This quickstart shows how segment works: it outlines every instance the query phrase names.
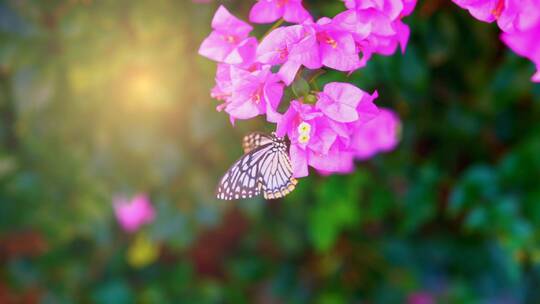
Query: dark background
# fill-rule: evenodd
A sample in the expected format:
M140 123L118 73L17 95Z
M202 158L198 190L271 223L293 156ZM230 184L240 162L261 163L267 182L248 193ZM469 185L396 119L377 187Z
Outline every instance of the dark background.
M210 20L219 3L195 4L188 0L126 1L60 1L0 0L0 303L368 303L539 303L540 289L540 85L528 81L534 70L533 64L513 54L499 40L497 26L479 22L448 0L421 0L412 16L405 19L413 31L406 54L389 57L375 56L366 67L348 77L331 71L318 79L320 84L331 81L348 81L367 91L379 90L377 104L397 110L403 121L403 139L395 151L358 163L354 175L322 177L313 172L301 181L296 191L282 200L265 202L261 199L233 202L216 201L213 190L224 171L241 153L241 137L250 131L274 129L261 118L240 122L233 129L226 114L214 111L218 102L209 97L216 65L196 54L201 41L210 31ZM146 191L157 210L156 220L134 235L123 232L115 220L111 199L117 193L133 194ZM137 249L144 258L146 249L132 246L141 234L159 254L144 266L128 262L127 251ZM303 1L315 17L333 16L345 7L339 0ZM246 20L252 1L227 1L222 2L236 15ZM257 33L264 33L270 26L258 26Z

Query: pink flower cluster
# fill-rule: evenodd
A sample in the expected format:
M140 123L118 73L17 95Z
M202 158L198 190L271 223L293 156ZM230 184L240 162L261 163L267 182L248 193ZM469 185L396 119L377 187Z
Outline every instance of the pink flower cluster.
M308 176L308 165L324 173L348 173L354 169L353 159L365 159L375 155L376 153L393 149L397 144L399 137L400 122L397 116L389 110L378 108L372 101L378 97L377 92L369 94L348 83L333 82L326 84L322 92L318 93L316 104L305 104L298 100L294 100L277 125L276 136L282 136L287 135L291 142L290 153L295 177Z
M216 109L228 113L232 123L239 119L249 119L263 114L270 123L277 123L277 136L288 136L291 142L290 152L295 177L307 176L309 165L324 173L345 173L353 170L353 160L368 158L379 152L391 150L398 142L400 123L398 117L389 110L381 110L373 102L378 93L369 94L348 83L327 83L321 93L314 86L290 102L285 113L277 112L285 90L299 80L303 81L302 74L304 70L332 69L349 73L365 66L373 54L392 55L399 45L404 52L409 36L409 27L402 22L402 18L410 14L417 0L345 0L345 10L333 18L324 17L315 21L299 0L258 0L251 9L249 18L252 23L268 23L280 20L291 24L274 28L259 41L250 35L253 26L233 16L225 7L220 6L212 21L212 33L201 43L199 54L217 62L216 84L210 95L222 102Z
M540 82L540 43L538 42L540 38L540 0L452 0L458 5L463 8L468 10L473 16L479 20L490 23L496 21L499 27L503 31L501 38L512 50L521 56L525 57L532 61L536 65L537 71L531 79L536 82Z

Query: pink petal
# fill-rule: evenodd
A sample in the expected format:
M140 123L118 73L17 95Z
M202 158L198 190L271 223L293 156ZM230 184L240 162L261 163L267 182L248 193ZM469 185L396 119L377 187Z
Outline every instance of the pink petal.
M319 99L316 105L324 114L336 121L341 122L352 122L358 119L358 114L356 108L360 102L367 94L353 85L345 83L332 82L334 83L329 83L324 87L324 91L319 95Z
M404 0L404 6L403 10L401 14L401 17L404 17L410 15L413 11L416 5L417 0Z
M531 80L534 82L536 82L540 83L540 67L537 67L537 72L532 76Z
M138 210L141 221L143 224L152 222L154 220L155 214L154 210L147 196L143 194L136 195L132 202L134 208Z
M237 18L230 13L225 7L221 5L216 12L212 21L212 28L218 30L222 30L227 33L231 34L238 35L240 39L246 38L253 28L247 23Z
M223 39L223 35L215 31L214 31L203 41L199 49L199 54L208 58L214 60L218 62L223 62L228 55L236 46L227 42Z
M293 61L298 62L310 69L318 69L322 67L319 50L315 33L313 29L305 26L302 30L303 38L296 44L291 47L289 54L289 59Z
M404 5L403 0L388 0L384 2L386 3L383 7L383 12L392 20L394 20L399 17L402 12L404 8Z
M310 149L320 154L327 154L330 149L337 139L337 135L328 124L324 123L322 119L318 119L319 123L313 127L317 130L312 130L312 134L310 139L309 144Z
M308 158L309 156L309 165L315 168L326 172L339 173L349 173L354 169L353 157L352 153L335 148L326 155L310 152Z
M396 147L400 139L401 127L401 123L397 115L392 111L385 109L381 109L380 114L374 119L366 123L359 123L353 135L353 139L351 142L351 147L354 151L357 158L362 159L367 159L380 152L384 152L392 150Z
M272 83L266 83L264 90L264 95L266 106L266 111L267 117L269 122L276 123L281 119L281 114L278 113L277 110L278 107L283 95L284 85L278 82Z
M359 118L358 121L362 123L367 122L373 119L379 115L380 113L380 109L375 105L373 101L378 97L378 92L376 91L371 95L367 95L369 94L364 95L357 107L357 110L359 114Z
M359 57L353 37L349 34L336 33L331 36L336 41L336 45L325 43L321 43L321 56L322 64L328 67L341 71L352 71L358 68L360 64Z
M312 18L308 11L302 6L301 1L298 1L290 0L288 4L286 5L285 6L285 10L283 16L284 20L288 22L295 23L301 23L305 21L306 20L311 20Z
M396 34L395 30L392 25L394 20L391 19L380 11L364 10L366 11L356 11L355 17L357 18L357 22L362 23L369 23L371 26L371 34L386 36L390 36Z
M404 23L399 20L395 22L396 30L397 34L398 32L398 41L399 41L402 53L405 53L406 48L410 34L410 31L408 26Z
M291 145L290 149L290 153L291 163L293 170L293 176L297 178L308 176L309 173L308 170L307 154L305 150L302 149L296 145Z
M237 119L249 119L258 116L261 112L259 107L257 104L247 101L249 102L237 103L232 103L227 106L225 110L228 113L233 117Z
M155 217L155 213L153 208L148 199L145 195L139 195L129 201L124 198L113 198L113 204L118 222L123 229L128 232L133 232L139 229L141 225L149 223L153 221Z
M257 49L257 60L263 63L274 64L281 64L288 59L289 48L290 48L301 40L303 36L303 27L297 24L296 26L280 27L274 30L267 35L260 44Z
M495 10L498 0L473 0L475 1L467 0L453 0L453 2L465 9L469 11L476 19L486 22L490 23L495 21L495 17L492 12Z
M274 22L283 16L284 11L283 6L278 5L277 1L273 0L260 0L256 3L255 3L250 12L249 20L254 23L270 23Z
M299 69L300 69L301 65L300 63L295 61L289 60L282 65L278 73L278 74L284 83L288 86L293 82Z
M348 124L342 123L337 122L333 120L328 120L328 123L332 131L336 133L337 136L339 136L341 141L347 145L349 141L350 137L350 128Z
M280 120L278 121L276 129L276 136L281 137L283 137L292 129L293 123L298 114L297 110L294 106L294 104L298 103L298 101L294 100L292 102L291 100L291 105L287 110L282 116Z
M360 39L358 40L365 39L372 31L372 22L362 22L358 20L357 13L355 10L347 10L335 16L333 20L337 27L341 29L355 34L355 39Z
M537 42L540 36L540 22L537 26L526 31L511 33L503 33L500 38L515 52L519 55L527 58L537 65L537 67L540 66L540 43ZM538 77L538 72L533 77L532 81L537 81Z
M224 62L228 64L249 64L253 62L255 58L255 54L257 47L257 41L254 37L249 37L243 41L235 48L228 55L225 59Z
M399 142L401 130L401 123L397 115L393 111L385 109L382 109L378 119L376 121L379 125L379 129L381 132L379 141L379 145L380 151L384 152L392 150L396 147Z
M496 14L498 14L497 23L502 31L511 33L514 32L525 31L533 27L540 22L540 0L505 0L502 4L502 6L498 6L499 10Z

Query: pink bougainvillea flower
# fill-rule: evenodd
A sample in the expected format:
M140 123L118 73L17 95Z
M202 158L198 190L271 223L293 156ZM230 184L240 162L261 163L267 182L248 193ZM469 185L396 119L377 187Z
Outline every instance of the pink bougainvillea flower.
M401 123L397 115L389 109L380 109L379 115L367 122L358 122L354 124L354 128L350 146L351 149L354 153L356 158L361 159L368 159L381 152L385 152L393 150L399 142L401 135Z
M349 32L342 29L335 24L332 19L326 18L322 18L315 24L317 39L319 43L319 50L321 61L323 65L340 71L349 72L353 71L361 67L361 64L353 35Z
M220 6L216 12L212 21L212 32L202 43L199 50L199 54L213 60L219 62L223 62L231 64L241 64L247 61L252 61L254 56L257 45L256 39L248 36L252 29L250 25L233 16L225 7Z
M540 20L540 0L455 0L453 1L461 7L467 10L477 19L485 22L489 22L497 21L498 26L505 32L509 32L524 31L529 29L536 25Z
M539 41L540 37L540 22L534 27L526 31L510 33L502 33L501 39L515 52L519 55L527 58L531 60L536 65L537 71L532 77L532 81L536 82L540 82L540 45Z
M333 19L336 26L353 34L357 47L362 54L361 66L365 64L373 54L392 55L399 45L403 53L406 47L410 32L408 26L402 22L401 18L406 16L411 13L416 3L415 0L402 1L400 0L386 0L352 1L345 2L350 9L339 14Z
M278 124L276 132L278 136L288 135L291 142L290 153L293 170L295 177L303 177L308 175L308 165L325 172L332 173L341 172L345 173L350 171L353 166L353 162L352 153L346 153L345 146L339 139L337 129L347 129L344 124L332 121L313 105L307 105L295 100L291 102L290 106Z
M366 122L378 115L378 108L372 103L377 94L370 95L348 83L329 83L319 95L316 105L304 104L298 101L294 101L278 123L276 134L280 136L288 135L291 143L290 154L295 177L308 176L308 166L311 166L324 173L349 173L353 168L354 153L348 148L352 134L352 124L361 121Z
M252 7L249 18L251 22L258 23L271 23L276 21L281 18L288 22L295 23L301 23L307 20L311 20L311 17L309 13L302 5L302 0L258 0L258 2Z
M349 122L362 121L362 122L371 120L379 114L379 110L372 101L377 97L377 93L371 96L353 85L346 83L333 82L325 85L324 90L318 94L318 100L316 106L323 113L330 118L336 121L345 123Z
M262 114L266 114L269 122L276 122L280 119L280 115L276 110L281 100L283 94L284 86L277 75L273 74L270 70L270 66L264 66L259 69L251 70L247 70L234 66L221 66L218 72L218 84L213 91L213 96L226 102L218 107L218 110L225 110L231 117L232 123L236 119L249 119Z
M497 21L498 25L503 32L501 39L516 53L531 60L537 66L537 71L532 77L532 81L536 82L540 82L540 47L538 41L540 37L540 0L452 0L458 5L463 8L468 10L474 17L482 21L487 22Z
M301 66L305 66L310 69L317 69L322 67L314 27L306 25L294 25L286 27L280 27L274 30L263 39L257 49L257 60L262 63L273 65L281 65L278 74L287 86L291 84Z
M155 215L154 209L147 196L143 194L140 194L129 200L123 197L117 197L113 199L113 205L116 217L121 227L127 232L135 232L143 225L153 222Z
M310 69L317 69L322 67L323 65L340 71L353 71L361 66L361 64L352 34L337 27L333 24L331 19L323 18L316 23L306 22L301 25L296 25L285 27L281 27L274 30L259 44L257 51L257 60L263 63L274 65L281 65L278 75L282 78L286 85L290 85L294 79L300 67L304 66Z

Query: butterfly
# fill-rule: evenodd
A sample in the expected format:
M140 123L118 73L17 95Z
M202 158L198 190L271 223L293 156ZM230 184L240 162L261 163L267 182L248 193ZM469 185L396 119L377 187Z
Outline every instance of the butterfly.
M280 198L288 194L296 188L297 181L293 176L293 172L290 159L288 153L288 146L284 138L279 138L274 134L252 133L244 137L243 142L244 155L239 160L235 162L222 178L217 188L216 195L218 199L227 200L251 198L262 193L265 199L275 199Z

